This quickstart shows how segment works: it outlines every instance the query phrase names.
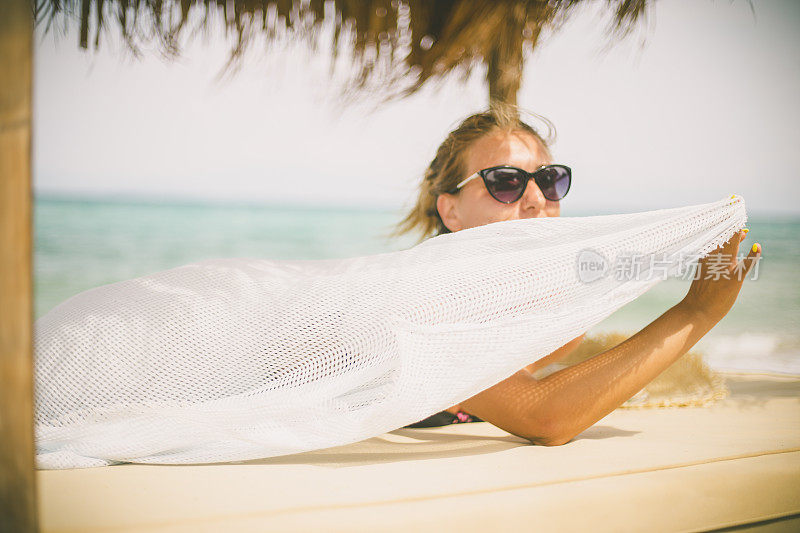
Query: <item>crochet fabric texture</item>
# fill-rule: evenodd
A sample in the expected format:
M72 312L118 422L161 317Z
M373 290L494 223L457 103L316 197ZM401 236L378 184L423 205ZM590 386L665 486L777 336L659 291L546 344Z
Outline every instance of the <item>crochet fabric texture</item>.
M201 463L257 459L341 445L376 436L423 419L475 395L572 340L668 276L675 275L731 238L747 221L744 199L735 196L707 204L618 215L540 218L506 221L437 236L407 250L339 260L291 261L234 258L208 260L88 290L61 303L35 323L35 430L38 468L48 469L102 466L123 462L161 464Z

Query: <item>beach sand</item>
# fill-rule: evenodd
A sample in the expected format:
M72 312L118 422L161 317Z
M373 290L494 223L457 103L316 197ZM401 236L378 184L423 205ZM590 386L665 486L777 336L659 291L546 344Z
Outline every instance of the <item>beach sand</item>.
M152 532L253 531L383 531L438 530L481 531L492 529L628 531L697 531L747 524L741 530L800 531L800 376L725 373L729 396L709 406L616 410L564 446L534 446L487 423L458 424L441 428L401 429L354 444L300 454L236 463L179 466L127 465L88 469L37 471L42 531L143 531Z

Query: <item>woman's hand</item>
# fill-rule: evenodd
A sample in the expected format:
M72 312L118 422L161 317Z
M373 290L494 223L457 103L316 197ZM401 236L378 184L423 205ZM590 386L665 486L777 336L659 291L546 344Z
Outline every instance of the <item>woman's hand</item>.
M695 279L692 283L687 294L679 305L684 306L712 324L716 324L729 312L735 301L746 277L752 267L761 256L761 248L759 244L755 244L756 252L752 249L742 261L736 262L740 242L745 238L746 230L740 230L727 242L699 261Z

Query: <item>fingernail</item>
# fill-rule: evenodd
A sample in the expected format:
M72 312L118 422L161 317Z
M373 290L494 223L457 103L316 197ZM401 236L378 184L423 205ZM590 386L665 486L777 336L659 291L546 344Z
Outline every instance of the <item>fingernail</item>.
M754 243L752 247L752 252L754 252L754 253L759 251L760 247L758 243Z
M749 230L748 228L745 228L742 230L745 234L750 231Z

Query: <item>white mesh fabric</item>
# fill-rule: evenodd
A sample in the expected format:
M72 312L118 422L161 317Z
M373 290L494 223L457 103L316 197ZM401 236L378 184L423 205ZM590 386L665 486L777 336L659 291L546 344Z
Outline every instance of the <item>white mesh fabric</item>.
M747 219L743 198L736 196L708 204L628 214L582 217L541 218L499 222L433 238L408 250L343 260L279 261L240 258L208 260L85 291L63 302L35 323L35 426L38 468L96 467L121 462L173 464L243 460L288 454L356 442L410 424L462 401L495 384L581 334L663 279L659 274L628 279L610 273L588 283L578 275L577 258L586 248L603 256L611 266L623 254L670 254L668 275L675 275L686 255L705 256L743 227Z

